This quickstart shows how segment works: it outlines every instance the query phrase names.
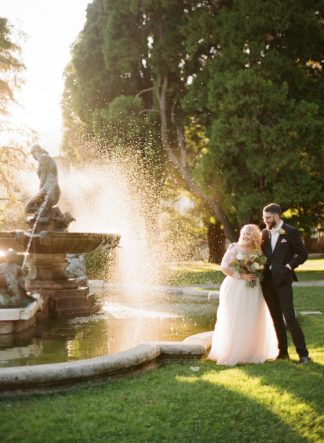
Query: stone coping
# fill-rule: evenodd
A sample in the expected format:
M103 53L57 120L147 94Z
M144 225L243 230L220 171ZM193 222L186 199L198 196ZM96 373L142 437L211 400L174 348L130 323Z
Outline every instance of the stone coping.
M188 298L210 300L218 300L219 296L219 286L221 285L215 284L183 285L179 286L148 285L140 284L122 284L106 283L102 280L89 280L88 283L90 291L98 294L106 292L110 292L126 290L131 291L137 291L141 289L146 291L171 293L188 297ZM205 289L203 288L213 288L211 289Z
M96 382L117 377L125 376L129 374L159 367L164 364L186 360L203 358L209 347L207 336L202 333L188 338L182 342L145 342L125 351L100 357L70 362L16 367L0 368L0 395L13 395L27 393L36 393L52 391L94 381Z
M98 294L106 292L110 292L126 290L130 291L147 290L154 292L162 292L175 294L198 300L213 300L217 301L219 298L219 290L220 284L204 284L190 285L170 286L148 285L120 284L106 283L102 280L88 280L90 291ZM324 286L324 280L317 281L295 282L294 281L293 286Z

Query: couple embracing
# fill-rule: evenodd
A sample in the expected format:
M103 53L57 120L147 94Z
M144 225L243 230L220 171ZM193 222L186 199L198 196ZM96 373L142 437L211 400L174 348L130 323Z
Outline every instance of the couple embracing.
M294 311L292 284L293 280L297 280L294 271L296 267L306 261L307 253L297 229L283 222L281 218L281 207L273 202L263 209L263 218L266 228L261 232L257 226L252 224L243 226L238 243L234 243L229 246L222 260L221 267L222 272L227 276L221 286L219 304L216 323L212 341L212 347L207 359L215 360L220 365L234 365L238 363L259 363L269 359L289 359L287 341L286 324L291 334L299 359L298 364L306 363L310 360L303 333ZM240 259L246 262L252 254L262 254L266 257L262 283L255 277L257 273L239 272L236 265Z

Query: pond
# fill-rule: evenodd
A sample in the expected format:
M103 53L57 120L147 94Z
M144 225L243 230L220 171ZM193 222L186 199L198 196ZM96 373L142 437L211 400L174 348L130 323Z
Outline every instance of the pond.
M126 350L144 341L181 341L190 335L214 329L217 305L215 301L187 299L182 296L169 294L154 294L153 298L145 297L109 295L102 302L102 308L95 314L88 317L81 317L70 319L50 319L46 324L38 326L34 331L30 331L27 336L19 336L11 339L7 336L0 336L0 367L20 366L71 361L101 356Z

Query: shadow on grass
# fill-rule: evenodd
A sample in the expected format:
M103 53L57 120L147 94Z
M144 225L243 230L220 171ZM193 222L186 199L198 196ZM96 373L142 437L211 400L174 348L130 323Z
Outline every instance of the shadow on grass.
M316 360L299 368L292 362L267 362L262 365L243 365L232 368L216 366L213 362L193 362L168 366L159 370L96 387L84 388L65 393L0 400L0 433L2 442L32 441L37 442L95 442L99 441L120 442L211 442L283 441L290 442L320 441L323 436L320 420L324 410L323 374L324 366ZM311 355L316 354L322 358L323 340L323 316L299 317ZM290 354L295 357L294 349L290 344Z
M0 431L4 442L26 441L41 442L95 442L99 441L120 442L166 442L271 441L300 442L306 441L304 436L283 418L272 412L270 407L233 389L229 381L242 372L242 368L229 369L193 362L199 366L199 373L193 373L188 364L163 368L159 371L122 380L99 387L78 390L67 393L16 399L0 403L1 413Z
M284 393L288 392L293 395L306 402L311 402L316 409L324 409L324 390L323 386L324 376L324 366L313 361L305 365L298 365L292 361L268 362L264 365L245 365L239 367L243 372L250 377L259 377L261 384L275 386ZM311 391L317 395L310 395Z
M312 353L315 355L323 346L323 319L319 316L315 316L298 317L300 323L302 328L306 333L306 340L312 361L305 365L295 365L299 358L296 352L288 330L289 353L291 357L291 361L266 362L265 365L241 365L240 369L245 372L248 376L259 377L261 384L276 386L283 392L287 392L296 396L306 402L311 402L317 408L324 410L324 365L315 361ZM317 395L310 395L311 391Z

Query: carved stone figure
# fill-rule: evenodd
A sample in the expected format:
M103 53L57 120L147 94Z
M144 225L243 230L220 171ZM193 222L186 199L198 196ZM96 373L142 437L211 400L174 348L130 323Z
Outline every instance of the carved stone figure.
M86 273L86 269L84 257L83 255L70 254L66 254L66 258L68 262L68 265L66 269L68 277L75 278L78 285L81 286L87 286L88 283Z
M32 146L31 153L34 158L39 164L37 172L40 180L40 188L38 193L28 201L25 209L26 213L34 215L27 217L27 222L35 234L44 230L51 231L66 231L69 224L75 220L71 214L67 212L64 215L56 204L58 203L61 193L58 181L58 174L57 167L55 162L48 152L36 144Z
M27 305L34 300L34 299L27 294L25 284L23 273L21 266L17 265L17 254L15 250L10 248L6 254L6 262L1 264L0 265L0 308L15 307L22 307Z
M58 175L56 163L50 156L47 151L43 149L40 145L37 144L32 146L31 153L35 160L37 160L39 164L37 172L40 180L40 188L38 193L28 201L26 208L26 213L36 213L40 216L47 215L50 209L58 202L60 195L60 189L58 183Z

